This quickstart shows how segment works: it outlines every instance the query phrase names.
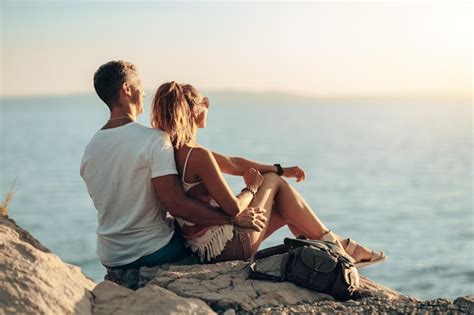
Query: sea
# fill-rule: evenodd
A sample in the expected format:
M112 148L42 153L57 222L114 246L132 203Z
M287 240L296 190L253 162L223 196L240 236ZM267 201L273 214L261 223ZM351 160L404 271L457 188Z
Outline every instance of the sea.
M306 180L297 184L293 179L287 180L297 189L327 226L340 235L350 237L371 248L386 252L388 261L360 270L363 275L403 293L426 299L441 297L453 298L474 293L473 148L472 104L468 101L404 99L315 99L284 94L232 92L209 92L210 104L207 127L198 132L198 143L215 151L231 156L239 156L268 164L279 163L285 166L299 166L306 171ZM108 109L95 95L47 96L1 99L0 198L13 189L14 197L9 206L9 215L66 262L79 266L85 274L97 282L103 279L105 272L96 255L96 211L79 174L79 166L83 151L90 138L108 120ZM282 228L265 241L262 247L280 244L284 238L291 235L288 229ZM225 176L236 193L243 187L242 177ZM146 100L145 113L139 117L139 122L148 126L151 97Z

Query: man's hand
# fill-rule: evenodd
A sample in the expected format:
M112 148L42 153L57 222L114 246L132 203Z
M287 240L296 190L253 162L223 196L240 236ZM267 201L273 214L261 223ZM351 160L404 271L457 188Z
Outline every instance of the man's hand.
M192 187L191 189L186 192L187 195L195 199L207 204L212 200L211 196L209 196L208 192L204 185L202 183Z
M264 217L265 209L260 208L256 207L248 207L237 216L236 215L234 223L238 226L245 228L250 228L254 229L259 232L263 230L265 226L265 223L267 220L265 216Z

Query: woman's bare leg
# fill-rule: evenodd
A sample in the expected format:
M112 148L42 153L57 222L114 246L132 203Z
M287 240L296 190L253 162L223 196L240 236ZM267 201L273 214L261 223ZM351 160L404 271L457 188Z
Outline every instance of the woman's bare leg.
M303 231L291 223L289 224L284 218L280 216L278 212L273 211L276 197L280 190L282 182L280 177L272 173L263 174L264 180L255 197L250 204L251 207L257 207L265 209L265 216L267 220L264 229L260 232L250 229L246 230L251 242L252 254L257 251L257 250L260 245L267 237L280 228L285 225L289 225L290 230L296 235L302 234Z
M295 237L304 234L301 230L296 227L295 225L289 224L281 217L274 207L271 215L269 224L265 234L264 240L268 238L269 236L282 227L286 225L288 225L288 227L292 233Z
M273 212L272 209L273 209L275 197L279 189L280 182L271 177L264 173L264 180L256 195L249 206L254 207L258 207L265 210L264 214L266 218L265 227L260 231L256 231L252 229L246 229L246 230L251 242L251 252L252 254L256 252L262 241L266 238L267 232L271 228L274 232L280 223L277 223L275 217L272 221Z
M293 226L300 231L298 234L302 234L311 239L322 239L322 236L330 230L322 223L302 196L290 185L283 179L278 176L281 182L278 186L279 190L275 198L275 210L279 215L289 226ZM351 256L358 261L369 259L372 255L372 251L359 244L354 252ZM344 247L347 246L348 240L338 236L339 240Z
M322 235L329 231L314 213L305 200L285 181L279 176L273 173L265 173L263 182L250 206L255 207L259 207L265 209L265 215L267 220L265 228L259 232L252 230L248 230L251 240L252 248L256 250L262 241L278 229L287 224L294 235L304 235L310 239L321 239Z
M321 239L324 234L329 231L329 230L316 215L306 201L295 189L279 176L275 174L272 175L280 182L279 186L279 190L275 197L275 208L279 215L285 220L286 224L293 226L298 232L298 234L302 234L311 239Z
M264 215L266 219L264 228L260 231L248 228L240 228L240 233L245 233L250 242L250 251L248 254L253 255L258 249L262 241L275 231L288 223L276 212L273 211L276 194L278 193L281 182L278 176L275 176L264 174L264 180L256 195L249 206L254 207L258 207L265 210ZM224 254L224 257L218 257L218 261L234 259L235 254L226 253L229 255ZM300 231L293 227L294 231L298 232Z
M264 238L262 239L266 240L269 236L282 227L286 225L286 221L274 210L276 209L272 209L272 213L270 217L270 221L268 222L268 226L265 232Z
M263 230L259 232L248 228L247 232L251 241L252 254L256 252L261 243L271 234L286 224L295 235L304 235L310 239L321 239L329 230L319 219L305 200L295 189L279 176L273 173L265 173L263 182L250 206L255 207L259 207L265 209L266 224ZM370 258L372 254L369 250L362 246L358 246L352 256L358 261Z

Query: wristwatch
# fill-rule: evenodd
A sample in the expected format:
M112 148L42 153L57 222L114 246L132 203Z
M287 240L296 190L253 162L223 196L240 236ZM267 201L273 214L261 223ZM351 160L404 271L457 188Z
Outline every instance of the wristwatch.
M278 164L275 164L273 165L277 167L277 175L281 176L283 173L283 169L280 164L276 163Z

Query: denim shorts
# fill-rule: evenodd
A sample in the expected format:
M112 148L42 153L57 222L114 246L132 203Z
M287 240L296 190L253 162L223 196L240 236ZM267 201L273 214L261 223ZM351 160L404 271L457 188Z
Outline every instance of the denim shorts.
M145 266L149 267L159 265L176 262L188 256L192 256L192 252L189 249L185 248L184 241L179 232L175 231L173 236L169 243L163 247L156 251L148 255L144 256L133 262L125 265L113 267L106 267L113 270L120 269L138 269L141 267Z

